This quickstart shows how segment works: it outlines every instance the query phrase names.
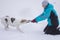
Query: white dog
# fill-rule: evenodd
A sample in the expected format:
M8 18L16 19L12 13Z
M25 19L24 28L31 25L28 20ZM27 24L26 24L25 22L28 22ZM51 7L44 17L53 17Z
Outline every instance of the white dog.
M7 26L15 26L17 30L20 30L18 31L23 32L19 27L19 26L23 24L28 23L31 21L29 20L24 20L26 19L18 20L17 19L12 17L11 18L8 16L3 17L1 19L1 23L5 26L5 30L6 30L10 27Z

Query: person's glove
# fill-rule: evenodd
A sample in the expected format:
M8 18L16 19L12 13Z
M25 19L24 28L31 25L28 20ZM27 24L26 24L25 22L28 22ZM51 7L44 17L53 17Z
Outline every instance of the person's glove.
M34 18L31 22L33 23L37 23L35 19Z

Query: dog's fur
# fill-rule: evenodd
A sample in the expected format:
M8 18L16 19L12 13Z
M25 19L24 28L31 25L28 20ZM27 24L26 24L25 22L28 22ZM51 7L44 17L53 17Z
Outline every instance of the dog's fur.
M1 23L5 26L5 30L7 30L9 28L9 24L11 26L15 26L17 30L21 31L19 32L24 32L18 27L22 24L29 23L29 20L21 19L23 20L16 20L18 19L11 17L11 18L8 16L3 17L1 19Z

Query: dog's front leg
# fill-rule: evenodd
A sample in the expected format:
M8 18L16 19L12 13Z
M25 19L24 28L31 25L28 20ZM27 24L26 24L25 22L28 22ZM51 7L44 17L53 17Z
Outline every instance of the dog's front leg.
M8 29L8 25L6 25L5 28L6 32Z
M20 26L15 27L17 28L17 30L23 33L25 33L18 27Z

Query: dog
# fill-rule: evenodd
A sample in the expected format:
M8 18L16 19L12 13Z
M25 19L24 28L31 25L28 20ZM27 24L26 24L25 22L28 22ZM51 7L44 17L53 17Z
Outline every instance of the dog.
M5 26L5 30L8 30L9 26L12 26L17 27L15 28L21 32L24 32L18 27L23 24L28 23L31 21L29 20L24 19L20 20L16 20L18 19L11 17L11 18L8 16L3 17L1 19L1 23Z

